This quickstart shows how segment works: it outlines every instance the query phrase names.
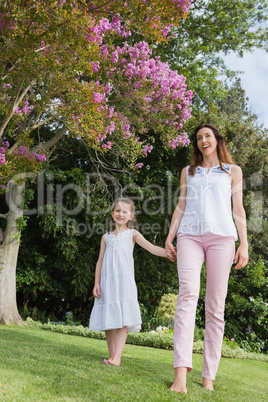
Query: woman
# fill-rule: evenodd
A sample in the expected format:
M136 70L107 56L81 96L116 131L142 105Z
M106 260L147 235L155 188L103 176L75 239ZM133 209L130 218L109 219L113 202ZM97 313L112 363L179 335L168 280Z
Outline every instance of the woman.
M174 360L175 378L171 390L187 394L186 381L187 372L192 369L192 350L196 310L200 286L200 272L204 261L206 261L207 279L205 307L206 323L204 345L203 387L213 390L213 384L219 364L224 330L224 310L230 269L233 263L237 263L236 270L244 267L248 261L248 248L245 211L242 202L242 170L234 164L231 157L226 148L225 140L217 128L209 124L203 124L195 129L193 149L191 164L183 169L181 173L179 202L173 214L169 233L166 240L166 251L169 256L176 255L176 250L172 242L177 235L177 260L179 281L179 292L175 315L174 330ZM240 244L235 254L236 228L239 235ZM235 228L231 213L231 199L233 206L233 216L236 224Z

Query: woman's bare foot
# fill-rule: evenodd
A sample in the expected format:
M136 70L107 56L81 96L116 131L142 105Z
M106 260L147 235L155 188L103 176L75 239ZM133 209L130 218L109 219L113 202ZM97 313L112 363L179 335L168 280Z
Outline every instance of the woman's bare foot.
M213 380L205 378L203 378L203 387L212 391L213 389L214 391L213 384Z
M175 375L174 382L170 389L172 391L174 391L182 393L187 394L186 381L187 372L187 368L185 367L177 367L179 368L175 368Z
M121 360L121 358L114 357L113 359L108 359L108 363L115 366L120 366Z

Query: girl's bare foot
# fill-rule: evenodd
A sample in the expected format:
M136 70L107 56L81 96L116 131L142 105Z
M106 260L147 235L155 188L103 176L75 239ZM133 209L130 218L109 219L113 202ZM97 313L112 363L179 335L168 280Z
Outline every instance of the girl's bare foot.
M203 387L212 391L213 389L214 391L213 384L213 380L205 378L203 378Z
M108 359L108 363L115 366L120 366L121 360L122 359L118 358L114 357L113 359Z
M187 368L185 367L177 367L179 368L175 368L175 375L174 382L170 389L172 391L174 391L182 393L187 394L186 382Z

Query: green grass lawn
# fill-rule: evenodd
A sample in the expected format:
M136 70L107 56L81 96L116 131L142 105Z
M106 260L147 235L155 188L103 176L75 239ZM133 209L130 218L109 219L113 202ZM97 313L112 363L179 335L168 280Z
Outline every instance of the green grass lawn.
M188 374L188 395L186 396L169 391L173 378L173 351L130 345L125 345L121 367L114 367L103 364L103 360L107 355L106 341L54 333L34 328L0 326L0 401L101 401L105 400L112 401L169 401L186 399L190 401L267 401L267 379L268 367L267 363L249 360L231 359L222 358L215 383L215 391L211 392L201 387L202 355L193 354L194 370Z

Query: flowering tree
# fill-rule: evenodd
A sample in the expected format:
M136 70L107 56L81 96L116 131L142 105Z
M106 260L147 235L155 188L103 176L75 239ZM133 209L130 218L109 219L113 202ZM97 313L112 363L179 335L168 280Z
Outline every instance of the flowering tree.
M165 40L172 25L178 25L180 18L186 18L192 0L164 0L160 1L130 0L123 3L114 0L98 1L76 0L12 0L5 0L0 7L0 35L1 67L0 74L2 81L0 85L0 182L2 191L7 191L9 211L0 215L6 222L1 233L2 241L0 248L0 322L22 322L16 308L15 275L20 233L17 222L22 215L22 209L25 172L36 172L45 160L47 154L63 136L75 136L82 139L91 147L104 152L121 152L130 167L140 168L142 163L136 164L136 157L152 152L152 145L147 142L146 132L151 129L160 132L164 143L172 148L187 145L189 141L186 133L181 132L183 125L191 116L190 104L193 93L186 90L185 77L170 69L169 65L153 58L149 44L143 41L135 44L128 42L133 32L147 40L157 42ZM54 135L47 137L36 134L40 127L47 125L54 129Z

